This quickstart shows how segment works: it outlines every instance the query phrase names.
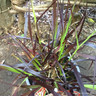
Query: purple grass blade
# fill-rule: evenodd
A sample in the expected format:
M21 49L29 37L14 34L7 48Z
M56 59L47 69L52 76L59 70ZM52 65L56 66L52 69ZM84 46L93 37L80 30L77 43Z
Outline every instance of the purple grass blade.
M64 21L63 23L64 18L63 14L64 8L64 4L57 4L60 5L60 10L59 10L60 14L59 12L60 16L60 22L61 28L59 29L62 29L62 33L63 33L64 27ZM61 2L64 3L64 2L65 1ZM58 8L59 9L59 5Z
M21 44L25 45L19 40L19 43L16 39L15 36L10 35L12 34L8 34L10 38L11 37L22 49L29 57L30 58L31 58L29 54L29 51L27 47L26 46L22 46ZM24 49L24 47L25 47L25 48Z
M34 75L41 78L45 78L40 74L40 72L35 71L29 68L26 68L23 70ZM28 66L27 65L27 67L28 67Z
M23 67L25 68L27 66L25 65L30 66L34 66L32 64L26 63L19 63L21 64L16 64L12 66L16 68Z
M30 13L30 6L29 6L28 19L28 27L31 40L33 46L33 42L32 33L31 26Z
M88 70L92 67L93 61L94 60L92 60L90 65L88 69Z
M28 12L25 12L25 18L24 31L24 37L25 37L27 37L28 27ZM24 42L25 44L25 40L27 39L24 38Z
M24 31L24 37L27 37L28 25L28 12L26 12L25 14L25 18Z
M57 61L57 63L59 66L63 74L64 82L66 82L66 76L64 71L60 63Z
M54 2L53 7L53 12L52 16L53 14L52 18L53 16L53 22L52 20L53 26L53 30L55 33L55 28L57 16L56 11L57 4L56 3L57 0L51 0Z
M30 40L30 38L28 38L24 36L25 37L19 36L15 36L18 40L18 38L21 39L26 39Z
M42 80L42 81L39 80L34 77L33 78L32 76L28 78L36 82L37 84L42 86L52 93L54 96L61 96L59 94L54 91L54 87L53 86L48 84Z
M37 39L36 39L33 45L33 55L35 56L36 51L36 47Z
M49 52L46 57L45 57L43 62L41 63L44 64L47 62L48 58L50 58L50 55L52 51L52 47Z
M92 40L94 40L96 37L96 35L94 35L88 40L87 41L85 44Z
M38 23L38 19L39 21L40 19L49 9L54 3L55 5L56 0L52 2L50 6L47 7L47 8L41 15L37 20Z
M94 68L94 74L93 83L93 87L94 87L96 76L96 57L95 55L95 59Z
M75 67L71 61L71 65L73 69L75 75L78 83L80 87L82 95L83 96L88 96L87 92L81 79L80 75L77 70L76 65Z
M88 55L86 54L82 54L78 53L78 56L85 57L83 58L89 59L94 61L95 60L95 56Z
M57 41L60 35L61 29L60 31L61 27L61 22L58 26L56 37L56 39Z
M85 61L89 61L91 59L77 59L79 60L74 60L75 63Z
M91 47L95 49L96 49L96 45L92 43L88 43L90 42L83 44L90 47Z
M65 93L66 93L67 96L72 96L68 91L63 88L59 83L58 85L59 89Z
M78 34L78 39L80 35L82 31L82 30L85 20L86 16L86 12L85 12L80 22L81 24L80 23L80 28Z
M80 74L82 78L84 78L90 82L91 82L92 85L93 83L93 79L92 81L91 77L84 75L80 73L78 74Z
M35 56L33 56L35 57L31 59L28 64L30 65L33 60L39 57L40 57L41 54Z

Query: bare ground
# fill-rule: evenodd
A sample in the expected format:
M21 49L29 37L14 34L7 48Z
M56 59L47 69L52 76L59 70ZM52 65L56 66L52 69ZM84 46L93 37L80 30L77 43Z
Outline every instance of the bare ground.
M0 37L3 37L1 38L0 39L0 63L4 63L5 65L5 63L9 65L13 65L19 62L11 55L15 53L17 49L15 48L17 47L12 46L11 47L9 43L8 45L9 42L12 43L12 40L8 38L6 39L5 40L4 35L6 38L6 33L5 35L4 33L0 35ZM17 87L12 87L12 85L11 85L15 79L17 75L17 74L10 72L6 71L2 70L4 71L0 70L0 96L11 96L14 91L14 89ZM22 90L23 89L18 89L21 90L20 92L17 92L19 93L15 96L22 96L20 95L26 91L22 91ZM19 79L18 83L22 82L20 80Z

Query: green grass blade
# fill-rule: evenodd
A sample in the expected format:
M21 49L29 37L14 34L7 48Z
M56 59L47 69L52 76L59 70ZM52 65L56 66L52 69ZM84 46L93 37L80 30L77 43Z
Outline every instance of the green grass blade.
M13 92L12 96L16 96L15 95L20 88L27 79L29 77L26 77L19 85L16 89L13 90Z
M92 34L88 36L86 40L80 44L80 47L90 39L96 32L96 29Z
M84 84L84 87L91 89L92 89L96 90L96 85L86 84Z
M9 71L16 73L21 74L23 73L27 75L32 76L32 74L26 72L20 69L16 69L9 66L2 64L4 65L0 65L0 69L1 69Z
M70 61L76 53L78 51L79 47L77 48L76 49L72 55L68 60Z
M42 70L40 68L35 61L32 61L33 65L37 68L38 71Z
M77 32L76 33L76 37L77 49L79 46L79 44Z
M59 60L60 60L65 47L64 41L67 34L70 26L71 24L72 18L72 14L71 14L68 21L66 28L67 29L63 31L63 35L62 35L61 39L60 43L61 41L60 45L60 49ZM75 5L76 2L75 1L72 9L72 13L74 11Z
M87 42L96 32L96 30L86 38L76 49L72 55L69 59L69 62L71 60L78 50L82 45L83 47L83 44Z
M35 61L32 62L34 66L37 68L37 70L39 70L39 71L42 70L38 67L41 66L40 62L36 58L34 59ZM13 53L12 56L14 56L18 60L23 63L23 61L21 59L14 55ZM33 54L32 57L34 57ZM37 64L39 64L37 65ZM39 65L39 66L38 65Z
M40 66L41 66L40 62L36 59L34 59L36 63Z
M27 77L21 82L20 86L22 86L22 84L29 78Z
M23 85L23 88L27 88L34 89L39 87L43 87L39 85Z
M20 58L13 54L11 55L14 57L19 61L23 63L23 62Z
M55 84L55 88L59 89L58 88L58 85L56 81L53 83Z
M69 27L70 27L72 16L73 15L70 15L69 20L67 24L66 30L64 31L62 37L61 38L60 49L59 60L61 56L65 47L63 46L65 45L64 42L66 36L68 32Z
M38 34L36 35L38 35L39 43L40 44L41 44L40 35L39 34L38 27L36 23L37 23L37 21L34 8L33 1L34 0L31 0L32 9L34 18L35 24L35 29L36 29Z
M60 48L61 52L60 50L59 60L58 58L59 61L62 57L62 54L64 50L65 45L65 41L62 47L62 49L60 46L61 50Z
M13 68L3 64L4 65L0 65L0 69L6 70L9 71L16 73L17 73L21 74L22 73L17 70Z
M58 22L56 21L55 31L54 38L54 47L56 47L56 39L58 27ZM57 19L58 21L58 18Z
M34 18L35 23L35 25L37 21L34 8L33 4L33 0L31 0L32 9Z

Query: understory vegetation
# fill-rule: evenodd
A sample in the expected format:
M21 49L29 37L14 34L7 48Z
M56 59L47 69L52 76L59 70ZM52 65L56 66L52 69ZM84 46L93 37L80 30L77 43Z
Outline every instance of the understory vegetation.
M88 96L88 92L87 88L93 89L96 90L95 80L96 74L96 63L96 56L93 56L85 54L81 54L82 50L85 46L90 46L88 47L96 48L95 42L96 34L95 36L96 30L89 34L86 38L82 38L83 30L83 29L85 25L87 14L87 4L84 8L83 12L81 12L78 16L76 10L79 7L77 6L75 1L73 5L70 4L70 0L69 0L68 4L62 4L57 1L58 0L53 0L53 1L44 12L43 12L37 19L36 14L32 0L30 1L33 12L30 12L30 6L29 8L29 12L25 12L25 18L24 33L21 34L23 35L18 36L14 35L10 32L9 31L7 35L15 41L16 47L20 48L23 55L19 55L18 51L14 57L21 63L11 66L7 64L0 64L0 69L5 70L6 70L17 73L18 75L15 80L18 81L18 80L22 80L22 84L15 85L13 81L11 85L17 87L12 95L13 96L18 96L16 95L19 90L19 88L23 88L30 89L29 91L21 95L24 96L35 96L39 89L41 88L45 88L46 92L44 94L45 96L51 93L55 96L78 96L73 92L77 91L83 96ZM80 72L80 68L81 68L85 69L77 63L83 61L90 61L95 63L93 68L94 72L93 77L89 77L85 75L84 75ZM47 12L52 12L51 19L47 19L49 29L47 33L46 31L47 37L43 38L42 37L40 33L40 25L39 21L43 22L42 19ZM31 13L33 14L34 18L34 23L31 22ZM29 79L30 85L25 85L24 82ZM89 82L83 82L82 78L84 78ZM90 18L89 18L91 23L92 22L93 24L94 20ZM82 59L78 58L78 56L80 56L84 58ZM54 8L50 11L50 7ZM32 26L35 26L33 30ZM40 96L44 96L42 95L37 95ZM35 28L35 32L32 31L34 31ZM44 24L43 27L45 26Z

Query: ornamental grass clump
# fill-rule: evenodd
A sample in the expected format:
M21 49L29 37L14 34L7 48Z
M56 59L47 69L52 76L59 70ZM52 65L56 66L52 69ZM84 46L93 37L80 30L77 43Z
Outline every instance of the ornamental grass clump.
M18 85L13 94L13 96L16 96L16 92L17 93L19 88L22 87L28 89L33 89L25 93L21 96L25 96L25 94L27 94L26 96L35 96L34 94L41 88L43 87L47 89L46 90L45 94L47 94L51 93L55 96L59 96L60 94L55 91L61 91L67 96L75 96L74 90L75 91L79 91L82 95L83 96L88 96L87 93L86 88L85 88L81 78L82 78L79 68L75 61L73 57L78 51L79 50L80 52L82 45L83 47L85 43L86 44L95 37L94 33L96 32L96 31L95 31L86 38L81 40L80 37L80 36L82 32L82 28L83 28L86 16L86 10L84 13L81 18L79 22L77 22L76 27L72 29L71 23L72 25L73 14L75 6L75 4L72 6L68 8L68 5L70 5L70 1L66 6L66 10L61 4L59 4L56 0L52 2L52 3L42 14L38 19L36 18L33 4L31 1L34 17L36 31L37 31L33 37L32 27L31 29L30 13L30 9L29 7L29 12L26 13L25 20L24 32L24 36L19 36L19 38L18 38L14 35L8 34L22 50L22 53L23 51L25 57L23 59L23 56L15 56L21 63L13 66L7 65L6 64L0 65L0 69L2 69L17 73L22 78L17 78L17 80L23 78L23 79L22 83ZM38 22L44 14L48 11L51 6L53 6L53 24L52 29L53 27L52 37L47 38L43 38L47 41L45 42L44 43L41 39L40 35ZM27 80L29 80L30 84L31 85L23 85L23 83ZM26 46L27 42L30 42L30 47ZM30 38L26 36L27 32L29 32ZM82 77L86 77L89 81L91 81L88 77L84 76ZM58 18L60 18L59 22L58 19ZM27 31L27 27L28 25L28 29ZM65 11L65 12L63 11L64 9ZM73 35L74 33L74 37Z

